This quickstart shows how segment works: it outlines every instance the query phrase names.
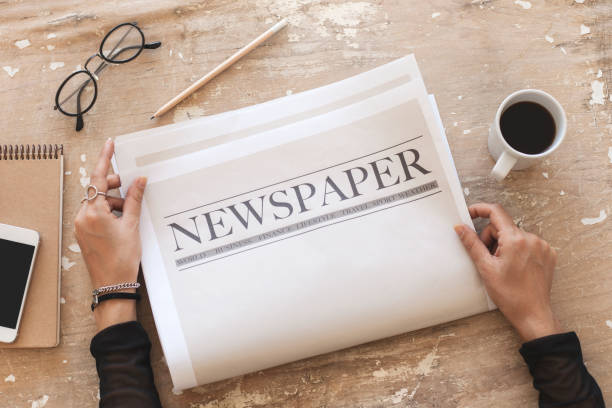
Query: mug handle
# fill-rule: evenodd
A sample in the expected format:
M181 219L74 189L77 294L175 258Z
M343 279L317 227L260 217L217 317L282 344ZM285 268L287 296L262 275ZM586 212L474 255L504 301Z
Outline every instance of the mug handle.
M502 181L507 175L517 162L517 158L508 153L509 152L504 151L499 158L496 163L491 172L491 175L498 181Z

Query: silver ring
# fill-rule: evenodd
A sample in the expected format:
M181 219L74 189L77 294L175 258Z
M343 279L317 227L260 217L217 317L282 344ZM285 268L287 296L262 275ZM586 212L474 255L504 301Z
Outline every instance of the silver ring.
M98 196L106 196L106 192L99 192L97 187L94 185L89 184L86 189L86 193L85 197L81 200L81 204L82 203L86 201L90 201L94 200ZM93 193L94 194L90 195L90 190L93 189Z

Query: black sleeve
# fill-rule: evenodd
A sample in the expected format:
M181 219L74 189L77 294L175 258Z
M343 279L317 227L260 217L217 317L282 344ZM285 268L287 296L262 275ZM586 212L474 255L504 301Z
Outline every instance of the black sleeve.
M567 408L604 408L605 406L600 388L593 377L589 373L584 364L579 340L574 331L540 338L524 343L521 348L520 352L528 366L533 379L533 385L540 392L539 401L540 408L562 407Z
M96 366L100 382L100 408L152 408L161 407L161 405L155 385L150 360L150 355L151 344L147 334L139 322L133 321L111 326L101 331L92 339L90 347L91 353L96 360Z

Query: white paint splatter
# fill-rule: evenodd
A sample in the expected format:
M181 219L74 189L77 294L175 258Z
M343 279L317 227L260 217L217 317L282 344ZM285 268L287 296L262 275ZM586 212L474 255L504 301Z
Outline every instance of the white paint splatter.
M67 257L63 256L62 257L61 261L62 267L63 269L68 270L73 267L76 263L77 262L71 262Z
M431 18L434 19L440 16L442 14L439 12L434 12L433 14L432 12Z
M575 0L575 2L579 4L582 4L586 1L584 0Z
M610 320L606 320L606 322L605 322L608 327L612 329L612 321Z
M609 147L608 152L608 157L610 161L611 164L612 162L612 147Z
M80 155L80 159L82 162L86 162L87 158L86 154L82 154Z
M604 93L604 83L599 80L595 80L591 82L592 93L590 103L591 105L598 104L603 105L605 96Z
M63 360L62 362L63 364L67 364L69 362L67 360Z
M91 177L87 176L87 172L85 168L81 167L79 168L79 172L81 175L80 179L80 183L84 188L87 187L90 183L90 178Z
M455 127L458 126L458 122L456 121L454 122L453 123L454 128Z
M421 375L428 376L433 370L433 366L437 358L437 346L432 351L425 356L419 363L415 371L416 374Z
M52 39L57 37L55 33L49 33L46 38L48 39Z
M11 78L18 72L19 72L19 68L13 68L9 66L4 66L3 68Z
M182 53L180 52L178 52L178 55L181 60L185 59L184 58Z
M169 56L172 56L173 52L173 49L170 49L169 54Z
M81 250L78 244L76 243L72 243L74 244L69 245L68 249L75 253L81 253Z
M469 129L467 129L463 131L463 134L466 135L471 133L471 130Z
M56 47L53 45L48 45L46 46L47 50L51 51Z
M602 209L600 212L598 217L592 218L582 218L581 221L583 225L593 225L604 221L607 217L606 211Z
M548 35L547 35L544 37L547 42L552 43L554 42L554 38Z
M177 390L173 388L172 391L173 394L176 395L182 395L183 393L183 391L179 390Z
M549 177L549 174L546 172L542 172L542 176L546 179L550 178Z
M322 5L318 5L309 10L315 15L319 22L319 24L323 24L326 22L336 25L346 27L355 27L361 24L363 19L367 19L373 16L377 11L377 7L369 2L354 2L350 3L332 4Z
M14 383L15 381L15 376L13 374L9 374L4 380L6 382L10 382Z
M14 44L20 49L23 49L31 45L30 41L27 39L23 39L25 40L20 40L15 42Z
M64 297L60 297L60 304L64 304L66 303L66 299Z
M559 194L561 196L562 196L566 195L565 191L561 190Z
M390 399L390 400L393 404L397 404L401 402L403 398L407 396L409 391L407 388L402 388L394 393L394 394Z
M517 0L514 3L521 6L524 9L529 9L533 6L532 5L529 1Z
M289 96L293 94L293 91L291 90L287 90L286 93L287 96Z
M564 55L567 55L567 52L564 47L560 47L560 49Z
M72 174L72 171L66 171L64 174L69 176L70 175Z
M457 98L458 100L462 100L463 98L462 94L461 96L460 94Z
M597 74L597 78L602 78L603 74L602 70L600 69L599 69Z
M43 395L43 396L36 400L32 402L31 408L41 408L45 407L49 399L49 396L47 395Z
M469 196L470 195L470 191L468 187L465 187L463 191L464 191L465 196Z
M63 61L62 63L61 61L59 62L52 62L49 64L49 68L52 70L57 70L55 69L60 68L64 66L65 65Z
M583 35L589 34L591 32L589 27L583 24L581 24L580 30L580 34Z

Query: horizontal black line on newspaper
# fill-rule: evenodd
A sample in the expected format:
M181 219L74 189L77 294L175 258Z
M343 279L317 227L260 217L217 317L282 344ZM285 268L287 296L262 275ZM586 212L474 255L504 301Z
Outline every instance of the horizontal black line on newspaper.
M165 219L197 209L235 198L247 194L274 186L280 184L323 171L370 156L389 150L423 137L423 134L413 138L386 148L355 158L339 163L317 170L284 180L280 181L261 187L218 200L175 213L162 217Z

